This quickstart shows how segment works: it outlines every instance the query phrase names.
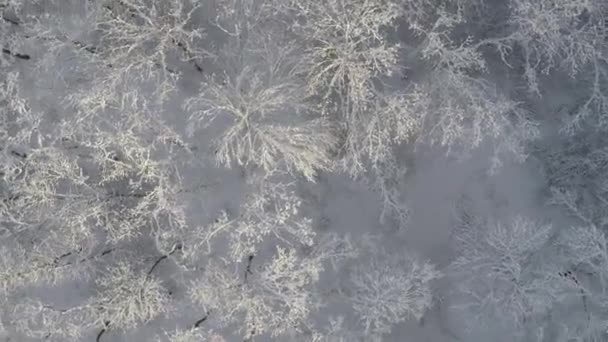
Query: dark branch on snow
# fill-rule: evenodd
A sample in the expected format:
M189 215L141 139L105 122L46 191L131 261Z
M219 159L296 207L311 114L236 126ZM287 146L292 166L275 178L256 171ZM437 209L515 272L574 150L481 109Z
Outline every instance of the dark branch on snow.
M164 260L168 258L168 257L172 255L179 250L181 250L182 246L181 245L177 245L170 253L160 256L154 263L151 267L147 273L148 276L150 276L158 265Z
M20 158L25 159L27 158L27 154L26 153L22 153L12 150L11 150L10 154Z
M248 259L246 269L244 275L244 282L246 283L248 279L248 275L251 274L253 274L251 270L252 261L254 257L254 255L252 254L248 256Z
M184 53L188 59L199 73L203 73L203 69L194 59L194 54L181 42L174 42Z
M111 322L109 321L105 321L107 322L104 322L105 327L101 329L99 333L97 334L96 338L96 342L99 342L109 326Z
M25 60L29 60L31 59L30 55L26 54L18 53L12 51L6 48L2 48L2 52L5 54L7 54L14 57L18 59Z
M205 316L195 322L192 327L194 329L200 327L201 324L205 322L208 318L209 314L206 314Z
M3 15L2 18L5 21L15 26L19 26L20 24L17 20L10 18L7 17Z

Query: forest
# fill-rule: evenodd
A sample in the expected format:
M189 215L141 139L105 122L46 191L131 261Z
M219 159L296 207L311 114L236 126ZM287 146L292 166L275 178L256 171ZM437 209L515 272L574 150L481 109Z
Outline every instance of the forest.
M520 342L608 342L608 0L0 0L0 341L5 342Z

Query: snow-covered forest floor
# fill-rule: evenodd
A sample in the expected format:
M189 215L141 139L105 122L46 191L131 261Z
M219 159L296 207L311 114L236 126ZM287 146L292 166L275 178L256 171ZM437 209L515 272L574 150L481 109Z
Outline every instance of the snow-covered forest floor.
M608 1L599 0L0 0L0 341L223 342L307 341L318 342L441 342L446 341L541 342L591 342L608 341L608 116Z

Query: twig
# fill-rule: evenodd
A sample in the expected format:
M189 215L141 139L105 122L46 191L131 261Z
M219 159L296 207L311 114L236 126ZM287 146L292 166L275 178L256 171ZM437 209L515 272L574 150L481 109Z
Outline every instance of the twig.
M169 257L167 256L169 255L162 255L162 256L158 258L152 266L147 273L148 277L152 273L161 261Z
M32 38L39 39L45 41L57 41L66 44L71 44L77 48L75 49L83 50L93 55L97 55L99 51L96 46L86 44L80 41L76 40L72 40L64 34L63 37L59 36L37 36L25 35L25 38ZM113 68L113 64L107 63L104 65L109 68Z
M192 329L196 329L197 328L208 319L209 315L208 312L205 316L198 320L193 324Z
M79 261L71 262L66 263L65 266L76 264L80 264L96 258L105 256L117 249L115 248L111 248L104 251L98 255L93 255L80 259Z
M99 342L109 326L111 322L109 321L105 321L104 323L105 327L101 329L101 330L96 337L96 342Z
M82 247L81 247L77 249L79 250L67 252L59 256L54 259L53 264L54 266L58 266L61 259L68 257L71 255L75 254L73 253L78 253L82 251Z
M115 248L111 248L111 249L106 250L100 254L100 256L104 256L110 253L115 250Z

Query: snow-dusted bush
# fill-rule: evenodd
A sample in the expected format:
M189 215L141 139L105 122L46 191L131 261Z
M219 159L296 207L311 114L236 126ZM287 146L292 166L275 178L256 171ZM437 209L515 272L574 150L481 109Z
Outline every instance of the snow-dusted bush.
M77 307L66 310L58 310L37 301L27 301L11 306L10 322L13 328L31 338L43 339L53 341L79 341L88 328L88 324L81 319L87 315L81 307Z
M167 333L162 337L158 339L158 342L218 342L224 342L226 341L221 335L210 332L204 332L200 329L194 328L187 330L177 330L170 333Z
M147 322L156 317L170 310L167 292L158 280L141 271L134 271L127 263L121 263L106 274L97 281L100 291L87 305L93 324L103 326L110 324L113 328L128 329Z

